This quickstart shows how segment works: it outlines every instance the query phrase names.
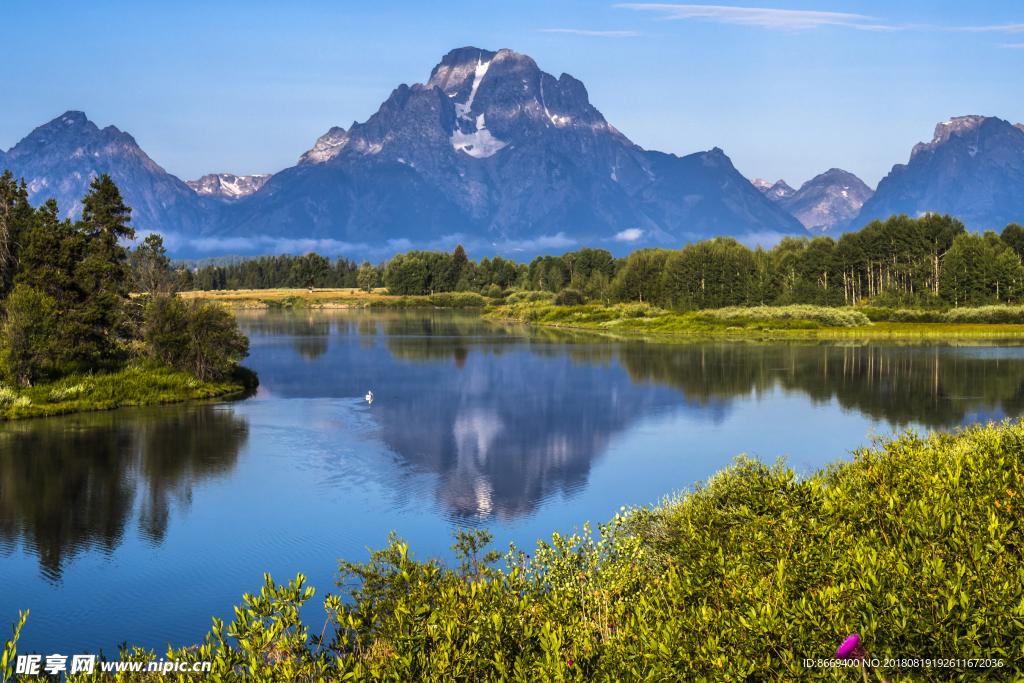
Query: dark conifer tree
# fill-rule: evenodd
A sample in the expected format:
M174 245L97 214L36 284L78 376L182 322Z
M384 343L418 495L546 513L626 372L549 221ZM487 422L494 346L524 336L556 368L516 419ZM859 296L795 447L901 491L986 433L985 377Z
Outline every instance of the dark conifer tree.
M119 189L106 173L91 182L91 191L83 200L83 214L78 226L86 238L86 254L78 273L78 279L87 294L85 303L78 312L84 336L81 340L83 351L94 358L109 355L112 347L114 333L124 302L128 300L132 275L127 256L127 251L119 242L134 238L135 230L129 225L131 209L124 204Z

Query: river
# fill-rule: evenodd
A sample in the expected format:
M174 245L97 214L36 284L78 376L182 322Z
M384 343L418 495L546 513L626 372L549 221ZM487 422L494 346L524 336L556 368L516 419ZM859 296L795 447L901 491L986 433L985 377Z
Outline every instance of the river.
M338 557L362 561L395 530L417 554L447 556L451 531L460 525L489 526L499 547L533 547L538 538L611 519L621 506L647 505L713 474L744 452L772 462L781 455L799 472L818 467L899 428L942 429L1024 413L1024 346L943 342L919 346L860 341L841 344L700 340L669 343L489 322L463 311L299 311L240 311L238 318L253 343L247 365L258 372L261 383L256 395L240 400L120 410L0 424L0 617L13 621L19 609L32 609L18 651L115 654L121 641L157 649L194 644L210 629L212 615L229 621L244 592L258 592L267 571L280 583L302 572L317 589L316 604L333 589ZM315 628L318 632L324 613L306 610Z

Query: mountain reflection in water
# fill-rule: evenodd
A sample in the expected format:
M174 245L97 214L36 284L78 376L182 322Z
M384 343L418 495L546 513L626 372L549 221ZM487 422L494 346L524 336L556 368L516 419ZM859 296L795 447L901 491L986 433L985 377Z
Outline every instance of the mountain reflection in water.
M947 428L969 420L1020 414L1024 405L1024 359L1020 348L881 345L861 342L838 344L809 343L771 344L716 340L686 343L614 338L580 331L498 324L453 311L377 311L252 314L244 322L253 338L290 336L297 356L280 345L255 351L276 374L260 373L267 394L274 397L349 397L375 390L372 414L380 427L381 440L409 467L437 475L434 497L452 517L461 520L511 519L529 514L556 492L570 495L586 486L589 471L616 436L656 410L667 408L688 411L716 424L725 418L736 400L767 398L774 392L805 395L814 404L835 403L891 427ZM325 349L312 364L305 350L315 336Z

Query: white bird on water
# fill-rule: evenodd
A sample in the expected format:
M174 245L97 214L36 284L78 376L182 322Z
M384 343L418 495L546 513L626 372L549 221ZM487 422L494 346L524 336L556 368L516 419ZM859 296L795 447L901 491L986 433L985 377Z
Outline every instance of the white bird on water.
M364 399L372 403L373 397L372 391L368 391L368 393Z

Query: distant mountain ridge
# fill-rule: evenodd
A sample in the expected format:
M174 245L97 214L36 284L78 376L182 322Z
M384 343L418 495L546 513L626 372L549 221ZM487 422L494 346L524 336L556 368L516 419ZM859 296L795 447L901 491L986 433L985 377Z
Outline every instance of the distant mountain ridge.
M109 171L133 207L136 228L178 233L186 239L230 240L234 246L263 239L328 240L339 248L389 249L454 245L457 240L490 251L547 251L577 244L604 245L621 252L639 245L675 245L721 234L765 239L802 231L801 224L754 189L719 148L682 157L641 149L608 123L589 100L585 85L566 73L557 78L540 70L532 58L507 50L491 51L468 47L450 51L431 72L426 84L400 85L371 117L348 128L332 127L294 166L267 178L212 174L186 184L152 162L129 136L112 127L100 131L79 112L70 112L35 131L7 154L12 170L30 180L34 199L55 193L63 208L75 206L93 175Z
M799 222L761 198L719 149L681 158L641 149L612 127L589 101L584 85L565 73L557 78L540 70L531 58L506 49L495 52L470 47L450 51L432 71L426 84L400 85L368 121L330 129L293 167L273 176L261 190L223 211L218 230L228 234L299 234L358 242L397 237L424 242L456 234L480 238L496 245L526 242L679 244L704 236L799 232Z
M907 164L895 164L890 173L881 180L873 197L865 203L856 219L850 223L849 229L858 229L874 219L884 219L895 212L916 216L929 212L951 214L961 219L970 230L1000 230L1009 223L1024 220L1024 126L993 117L972 115L953 118L936 126L932 142L915 144Z
M853 174L836 167L804 183L799 190L794 190L781 179L773 185L761 179L751 180L752 184L770 199L776 202L799 221L810 232L824 233L844 226L857 216L864 202L873 195L873 191Z
M92 177L108 172L121 189L138 230L164 232L178 255L316 248L383 256L411 248L451 248L458 241L479 253L549 252L578 245L604 246L620 254L639 246L673 246L721 235L771 243L784 234L833 233L897 213L919 215L928 211L956 214L971 229L1002 229L1007 223L1024 221L1024 125L984 116L962 116L937 125L932 141L914 145L908 164L897 164L874 192L854 175L835 167L794 189L784 181L746 180L719 147L681 157L640 148L609 123L591 102L584 84L565 73L555 79L524 54L467 47L451 51L432 69L426 84L400 85L367 121L330 129L291 167L273 175L209 174L187 183L168 173L145 154L131 136L113 126L100 129L81 112L71 111L36 129L8 151L0 150L0 165L25 178L34 204L56 197L63 216L77 217Z
M121 189L126 202L133 209L132 220L136 227L153 226L163 231L198 233L209 216L209 208L187 185L152 161L139 147L133 137L111 125L101 130L80 111L70 111L37 128L6 153L2 163L16 175L26 179L30 200L39 205L51 197L57 200L61 216L75 218L81 214L81 200L87 193L92 179L107 172Z

